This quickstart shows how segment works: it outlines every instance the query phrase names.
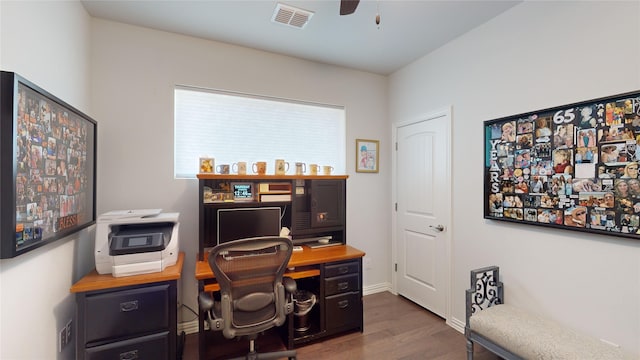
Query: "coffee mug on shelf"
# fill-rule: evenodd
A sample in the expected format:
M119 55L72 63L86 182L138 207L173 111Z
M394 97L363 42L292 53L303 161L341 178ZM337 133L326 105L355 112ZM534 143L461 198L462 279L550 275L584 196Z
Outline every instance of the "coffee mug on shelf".
M304 174L306 171L306 164L301 162L296 162L295 165L295 174L298 175L304 175Z
M256 162L254 164L253 162L252 168L253 172L259 175L265 175L266 173L267 162Z
M334 169L332 166L323 166L323 174L326 175L331 175L331 174Z
M220 174L229 174L230 166L227 164L221 164L216 167L217 172Z
M276 160L275 161L275 174L278 175L285 175L286 173L289 169L289 163L282 159L278 159Z
M215 160L214 158L206 157L201 157L199 160L199 172L202 173L214 173L215 164Z
M319 165L315 164L310 164L309 167L309 171L310 175L318 175Z
M240 175L246 175L247 167L247 163L245 162L237 162L232 165L232 171L237 174Z

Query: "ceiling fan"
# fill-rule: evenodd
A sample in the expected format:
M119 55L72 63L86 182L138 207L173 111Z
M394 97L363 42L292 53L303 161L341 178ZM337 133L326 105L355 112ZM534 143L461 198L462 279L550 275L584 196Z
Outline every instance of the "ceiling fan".
M354 13L358 5L360 0L341 0L340 5L340 15L348 15Z

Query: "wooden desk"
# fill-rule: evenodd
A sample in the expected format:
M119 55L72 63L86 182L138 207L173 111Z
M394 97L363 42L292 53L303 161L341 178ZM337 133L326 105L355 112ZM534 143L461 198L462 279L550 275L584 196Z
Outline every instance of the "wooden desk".
M180 278L185 254L181 252L175 265L166 267L164 271L153 273L114 278L111 274L98 274L95 269L73 285L69 291L76 294L78 332L77 330L76 353L78 359L93 358L141 358L174 360L177 354L177 282Z
M348 245L338 245L313 249L302 245L303 251L294 251L288 265L289 269L285 275L295 279L317 276L320 275L320 270L315 265L361 258L365 256L364 252ZM204 282L202 290L209 292L212 291L218 291L219 287L217 283L210 281L215 278L207 260L202 261L197 261L195 267L195 276L198 281ZM208 255L203 258L207 259Z
M293 252L285 275L298 280L298 289L311 291L318 296L317 308L312 315L316 324L308 331L300 333L294 330L294 315L290 315L287 325L285 344L289 348L344 331L356 329L363 331L362 306L362 258L366 254L362 251L348 245L341 245L312 249L303 245L303 250ZM215 277L206 260L198 260L195 267L195 276L199 283L199 291L219 291L219 286L215 281ZM200 312L199 330L199 353L200 359L209 359L204 328L205 314ZM203 258L208 259L208 254Z

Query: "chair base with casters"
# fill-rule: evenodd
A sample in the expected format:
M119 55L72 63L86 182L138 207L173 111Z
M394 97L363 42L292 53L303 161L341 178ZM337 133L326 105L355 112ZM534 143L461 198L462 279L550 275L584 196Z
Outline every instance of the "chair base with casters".
M290 258L293 246L290 239L275 237L263 237L237 240L216 246L209 255L209 264L213 271L220 286L220 301L215 301L210 293L200 293L198 299L201 311L206 314L206 320L211 330L222 331L225 338L247 337L249 341L249 353L236 359L278 359L283 358L296 359L296 350L287 350L264 353L258 353L255 348L255 341L259 334L271 328L283 325L288 315L294 311L293 294L296 290L296 284L294 280L283 275Z

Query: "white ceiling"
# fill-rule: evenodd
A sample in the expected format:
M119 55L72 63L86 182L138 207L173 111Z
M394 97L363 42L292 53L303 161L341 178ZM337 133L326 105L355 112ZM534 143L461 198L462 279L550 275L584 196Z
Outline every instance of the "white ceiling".
M118 0L82 0L83 5L91 16L139 26L224 42L334 65L342 66L385 75L389 74L438 48L457 37L482 24L522 1L510 0L485 1L481 0L464 1L398 0L362 0L354 14L339 16L339 0L274 1L268 0ZM277 2L303 9L314 13L306 26L302 30L270 21ZM374 20L378 12L382 22L377 26Z

